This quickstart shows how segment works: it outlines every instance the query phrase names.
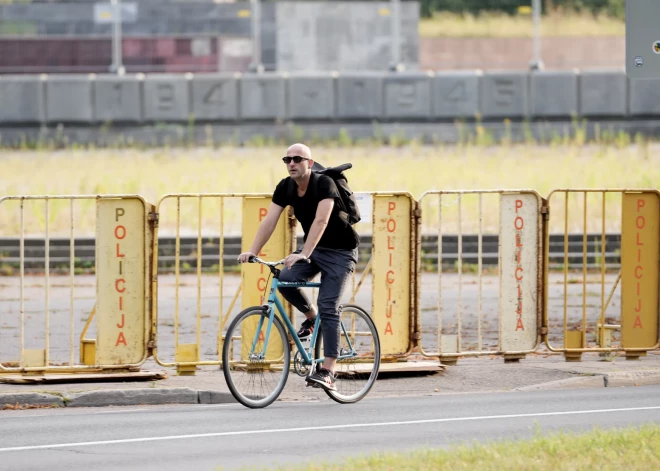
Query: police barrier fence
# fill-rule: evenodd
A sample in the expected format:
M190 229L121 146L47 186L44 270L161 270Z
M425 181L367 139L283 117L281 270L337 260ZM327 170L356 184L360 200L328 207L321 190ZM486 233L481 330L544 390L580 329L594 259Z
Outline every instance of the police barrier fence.
M624 351L629 359L658 348L658 261L660 201L657 190L553 190L545 201L533 190L428 191L418 201L406 192L361 192L363 219L373 232L370 258L364 270L355 277L345 300L365 305L373 317L380 333L384 358L405 358L417 353L453 364L459 357L496 354L513 361L542 347L576 360L585 351ZM139 367L150 354L161 366L176 366L180 374L193 373L198 365L217 365L225 326L230 317L245 307L262 303L269 280L258 265L241 265L240 276L232 276L223 264L228 256L224 243L226 216L241 217L241 250L247 250L270 203L270 194L166 194L155 207L135 195L71 196L19 196L0 199L2 221L15 221L20 240L19 277L6 283L20 292L17 300L7 299L0 316L11 319L17 335L0 343L0 372L84 371L91 369ZM74 204L96 203L96 277L74 273ZM46 248L43 274L27 279L24 270L26 251L24 229L26 204L42 206L43 243ZM296 244L296 222L290 213L284 213L273 236L260 255L269 259L283 258ZM54 255L68 262L69 309L51 304L52 291L66 292L49 278ZM70 238L68 253L50 246L49 222L56 218L68 218ZM81 276L91 286L83 310L88 315L78 348L75 344L78 282ZM570 253L568 213L582 210L582 254ZM483 247L497 240L497 270L485 273ZM184 263L179 238L188 231L197 235L197 247ZM621 232L621 266L617 274L616 251L608 246L606 230ZM67 338L67 360L52 357L51 338ZM217 245L210 243L201 215L209 211L216 215L212 234L219 235ZM173 230L176 237L171 253L159 246L158 236ZM550 254L563 253L562 274L548 272ZM565 236L563 246L551 246L550 235L559 223ZM483 213L485 198L497 198L498 214ZM174 277L161 276L162 261L167 258L174 262ZM68 329L61 335L62 315L52 324L51 315L68 311ZM598 275L600 304L589 287ZM95 326L96 340L85 338L88 326ZM202 266L210 259L218 263L202 273ZM427 251L435 238L437 255ZM601 231L600 238L592 235L596 223ZM25 338L27 325L34 334L34 338ZM448 240L456 249L442 251ZM620 225L611 226L618 210ZM586 253L598 241L599 250ZM581 305L573 303L581 290ZM620 314L613 308L620 297ZM40 289L43 302L35 300ZM6 216L13 210L19 217ZM287 312L295 322L292 308Z
M149 296L148 291L150 246L152 234L150 216L154 208L138 195L14 196L0 198L0 218L7 224L17 225L20 248L17 264L19 272L18 278L7 278L6 290L0 290L2 328L0 346L0 372L44 373L140 367L148 357L147 342L149 335ZM74 242L77 215L90 210L96 211L96 276L77 273L74 266L77 254ZM30 247L42 242L45 249L43 272L25 276L25 263L30 254ZM67 221L70 246L52 246L50 225L57 217ZM40 225L43 236L32 238L30 246L26 246L25 225L34 228ZM53 267L68 268L68 283L50 278ZM93 317L96 321L96 340L84 339ZM76 334L85 320L80 336L80 345L76 345ZM18 289L18 299L11 295ZM3 291L9 294L8 298L1 295Z

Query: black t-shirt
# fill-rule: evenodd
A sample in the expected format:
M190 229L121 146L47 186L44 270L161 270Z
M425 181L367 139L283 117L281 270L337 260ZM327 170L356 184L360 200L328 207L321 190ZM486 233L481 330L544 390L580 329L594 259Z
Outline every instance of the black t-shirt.
M313 174L310 179L310 183L304 195L299 198L297 190L297 184L293 180L293 192L289 191L292 178L288 177L280 181L273 194L272 202L284 208L289 205L293 207L296 219L300 222L304 232L304 240L306 241L310 228L316 216L318 204L322 199L334 198L335 204L327 226L318 244L319 247L334 249L355 249L359 243L359 237L351 225L339 216L340 209L338 205L340 198L335 182L330 177L323 175ZM314 189L311 185L316 185ZM291 192L291 201L289 195Z

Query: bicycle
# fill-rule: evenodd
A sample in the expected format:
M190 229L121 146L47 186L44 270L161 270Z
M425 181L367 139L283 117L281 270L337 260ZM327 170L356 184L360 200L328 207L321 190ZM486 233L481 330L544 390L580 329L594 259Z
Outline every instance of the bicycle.
M278 287L314 288L322 285L317 282L279 282L281 270L276 267L285 261L267 262L252 256L247 263L261 263L269 268L273 279L266 305L248 307L239 313L229 326L223 343L222 366L227 385L236 400L248 408L262 408L268 406L278 398L286 384L291 365L291 348L285 331L285 327L297 349L293 359L293 370L301 377L309 376L322 365L324 359L321 355L322 331L321 316L317 314L314 329L307 347L303 344L277 295ZM355 304L346 304L340 308L340 348L335 375L336 392L324 390L329 397L341 404L355 403L365 397L374 385L380 366L380 341L374 322L365 310ZM263 392L256 391L261 387L267 391ZM275 306L281 315L275 315ZM241 346L235 348L237 341Z

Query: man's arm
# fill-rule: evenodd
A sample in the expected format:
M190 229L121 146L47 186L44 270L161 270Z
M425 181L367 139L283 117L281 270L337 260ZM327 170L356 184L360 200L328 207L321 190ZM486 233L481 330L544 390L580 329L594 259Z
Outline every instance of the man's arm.
M281 214L284 208L272 202L265 217L261 223L258 229L252 244L248 252L241 253L238 258L239 262L243 263L247 262L250 256L256 256L261 250L271 236L275 229L279 220Z
M315 218L311 226L304 246L300 254L294 254L290 255L286 258L285 265L289 268L295 263L300 260L304 260L310 256L316 247L322 236L326 228L334 206L334 198L328 198L319 202L315 216Z

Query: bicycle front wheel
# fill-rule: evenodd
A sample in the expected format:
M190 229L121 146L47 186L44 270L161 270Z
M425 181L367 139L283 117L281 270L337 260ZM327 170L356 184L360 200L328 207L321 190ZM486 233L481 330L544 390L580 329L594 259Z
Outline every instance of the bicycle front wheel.
M223 346L222 359L222 367L227 384L233 396L242 404L250 408L263 408L275 401L284 389L290 368L290 351L284 327L278 317L274 316L267 343L266 340L269 322L267 310L260 306L256 306L246 309L237 315L228 328Z
M357 305L348 304L343 306L340 318L340 348L335 370L335 384L337 391L325 391L328 396L337 402L345 404L358 402L368 394L376 381L379 369L381 356L379 336L375 324L367 312ZM320 337L315 344L315 358L320 358L323 354ZM319 334L321 334L323 327L322 322Z

